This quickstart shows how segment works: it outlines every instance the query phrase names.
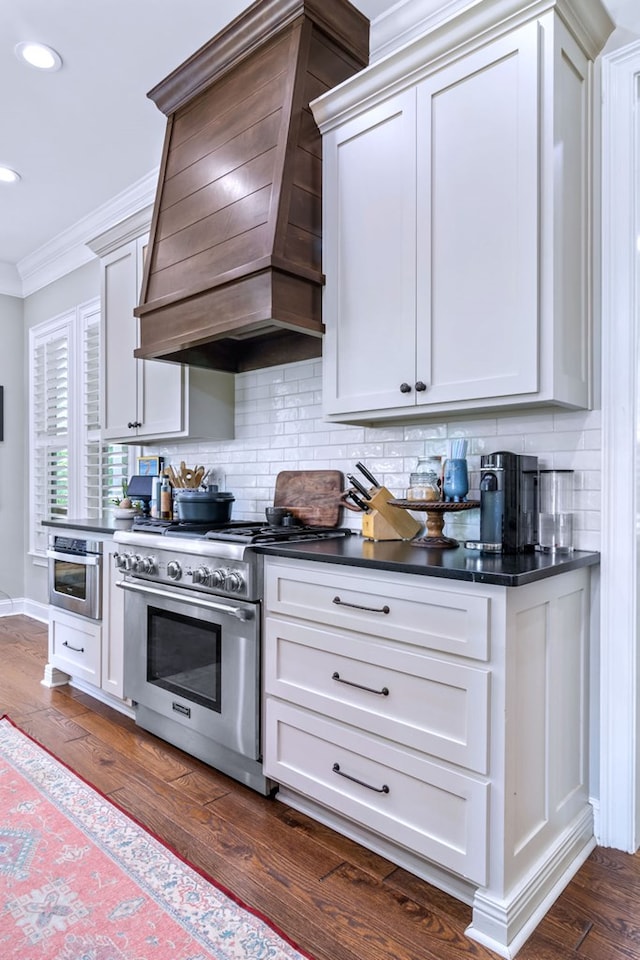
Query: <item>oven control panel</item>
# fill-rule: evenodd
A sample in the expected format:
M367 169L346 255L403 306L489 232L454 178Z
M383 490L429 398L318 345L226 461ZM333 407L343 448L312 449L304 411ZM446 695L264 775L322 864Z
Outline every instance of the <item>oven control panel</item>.
M221 596L233 596L239 599L256 599L258 588L255 566L247 562L222 560L212 557L191 556L187 554L172 555L169 551L159 551L152 553L127 548L123 548L114 555L116 567L132 579L142 579L160 584L165 583L173 587L188 588Z

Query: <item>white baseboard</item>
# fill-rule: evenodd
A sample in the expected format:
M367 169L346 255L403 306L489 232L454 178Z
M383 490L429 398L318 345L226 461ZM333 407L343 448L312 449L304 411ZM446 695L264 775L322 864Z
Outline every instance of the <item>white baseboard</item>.
M135 711L130 703L117 699L110 694L95 686L78 678L71 677L69 681L70 686L82 692L107 705L132 719L135 719Z
M7 598L0 601L0 617L5 617L17 615L25 615L44 623L48 623L49 617L49 611L48 604L34 601L27 598Z
M487 890L480 888L476 891L473 907L473 921L465 932L468 937L482 944L502 957L512 960L566 886L577 872L597 844L593 832L593 811L588 805L566 829L531 872L514 887L505 898L497 897Z

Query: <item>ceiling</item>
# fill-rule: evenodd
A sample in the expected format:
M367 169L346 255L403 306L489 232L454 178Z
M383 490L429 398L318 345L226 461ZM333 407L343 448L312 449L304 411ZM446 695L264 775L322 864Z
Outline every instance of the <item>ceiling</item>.
M0 267L22 274L26 259L158 168L166 119L145 94L246 7L247 0L96 0L6 0L0 7L0 163L18 171L22 179L14 186L0 184ZM63 60L63 69L53 73L39 72L18 61L13 52L17 42L34 39L56 48ZM615 22L629 27L640 26L638 0L604 0ZM355 4L371 21L394 4L389 0L353 0Z

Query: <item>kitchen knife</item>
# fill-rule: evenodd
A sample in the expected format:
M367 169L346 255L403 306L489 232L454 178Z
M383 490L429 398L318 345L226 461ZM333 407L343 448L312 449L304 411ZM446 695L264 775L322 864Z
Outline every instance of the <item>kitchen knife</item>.
M368 504L363 501L354 491L349 491L348 494L351 500L360 510L364 512L368 512L369 508Z
M356 463L356 467L375 488L380 488L381 484L377 481L370 471L360 462Z
M350 474L346 474L347 479L363 497L367 500L371 499L370 494L361 482L354 476Z

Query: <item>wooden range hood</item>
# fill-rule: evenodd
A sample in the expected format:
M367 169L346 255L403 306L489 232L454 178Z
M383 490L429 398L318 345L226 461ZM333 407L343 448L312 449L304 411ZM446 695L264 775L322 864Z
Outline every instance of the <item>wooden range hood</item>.
M322 340L321 190L322 186L321 136L307 104L360 69L368 63L369 21L346 0L258 0L148 94L168 120L140 302L134 313L140 318L140 345L134 354L141 359L162 359L235 372L320 356Z

